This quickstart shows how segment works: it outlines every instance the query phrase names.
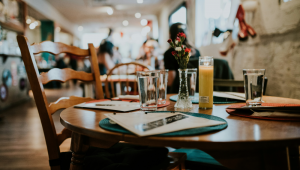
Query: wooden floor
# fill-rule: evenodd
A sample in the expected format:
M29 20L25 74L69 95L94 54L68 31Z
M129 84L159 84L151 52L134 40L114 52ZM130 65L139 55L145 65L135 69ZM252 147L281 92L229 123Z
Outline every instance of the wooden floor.
M48 158L45 140L40 120L36 106L32 96L32 99L17 106L0 112L3 118L0 122L0 170L47 170L51 168L48 165ZM72 96L70 95L82 96L82 90L78 87L72 87L68 88L65 88L53 90L47 89L46 92L48 102L52 102L60 97L65 96ZM56 129L59 133L63 128L59 121L59 117L60 111L59 111L53 115L53 117L55 124ZM60 149L64 151L69 150L69 144L70 140L66 140L63 144Z

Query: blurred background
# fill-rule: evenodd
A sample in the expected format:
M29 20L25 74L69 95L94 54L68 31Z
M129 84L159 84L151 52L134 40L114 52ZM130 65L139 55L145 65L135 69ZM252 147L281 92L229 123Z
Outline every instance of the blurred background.
M2 88L2 99L0 103L1 108L6 108L4 101L8 103L13 102L14 96L24 95L29 84L26 80L26 74L23 63L20 57L20 51L16 39L16 34L24 34L32 44L47 40L64 43L86 49L88 43L93 43L97 50L101 44L108 41L112 44L113 51L117 56L113 58L114 64L135 61L140 61L157 69L167 68L164 58L165 53L169 48L167 41L170 37L169 29L172 24L179 23L186 34L190 45L199 51L201 56L212 56L217 59L222 59L227 61L235 80L243 80L242 69L251 68L264 68L269 81L266 95L295 98L300 98L300 89L299 82L300 69L298 66L300 62L299 52L300 48L300 4L299 0L179 0L23 0L0 0L0 82L6 86ZM78 70L86 70L91 65L87 61L63 54L57 56L43 54L35 56L40 72L52 68L57 67L61 68L68 67ZM239 4L243 5L243 15L247 24L255 30L255 35L249 35L245 41L238 36L241 31L241 23L237 17ZM230 43L226 38L228 29L230 33ZM6 93L10 95L5 97Z

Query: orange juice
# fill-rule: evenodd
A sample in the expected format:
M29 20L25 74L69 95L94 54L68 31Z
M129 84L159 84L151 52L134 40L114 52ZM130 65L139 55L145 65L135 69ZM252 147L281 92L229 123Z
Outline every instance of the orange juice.
M209 66L201 65L199 67L199 108L202 109L209 109L213 107L213 66Z

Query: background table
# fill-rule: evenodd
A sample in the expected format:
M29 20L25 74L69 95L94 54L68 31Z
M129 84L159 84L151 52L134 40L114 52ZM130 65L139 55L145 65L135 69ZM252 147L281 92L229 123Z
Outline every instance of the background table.
M138 137L133 135L111 132L103 129L99 127L99 121L105 118L104 113L109 113L110 111L74 108L72 107L65 110L61 113L61 123L68 129L74 132L72 136L72 144L71 148L74 153L74 161L80 161L76 158L82 158L82 156L75 156L85 152L87 145L98 147L109 147L119 141L124 141L139 145L158 146L168 146L178 148L197 148L207 152L217 159L222 164L232 169L288 169L289 164L293 167L299 166L299 152L298 147L300 143L300 122L290 122L278 121L260 120L234 116L227 114L225 109L229 105L214 105L213 109L207 110L202 110L198 109L198 105L194 104L192 109L188 112L197 112L221 117L228 122L228 127L223 130L211 133L192 136L178 137L157 137L153 136L147 137ZM265 96L263 100L269 103L289 103L300 104L300 100ZM173 111L175 102L171 102L170 106L157 110L164 110Z

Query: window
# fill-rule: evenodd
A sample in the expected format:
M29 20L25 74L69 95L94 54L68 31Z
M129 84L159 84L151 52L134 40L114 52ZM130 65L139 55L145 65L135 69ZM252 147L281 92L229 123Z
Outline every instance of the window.
M185 4L183 4L177 8L169 17L169 25L171 25L175 23L179 23L177 22L184 24L186 24L187 20L187 16Z
M288 11L292 9L297 8L300 6L300 0L279 0L280 8L283 10Z

